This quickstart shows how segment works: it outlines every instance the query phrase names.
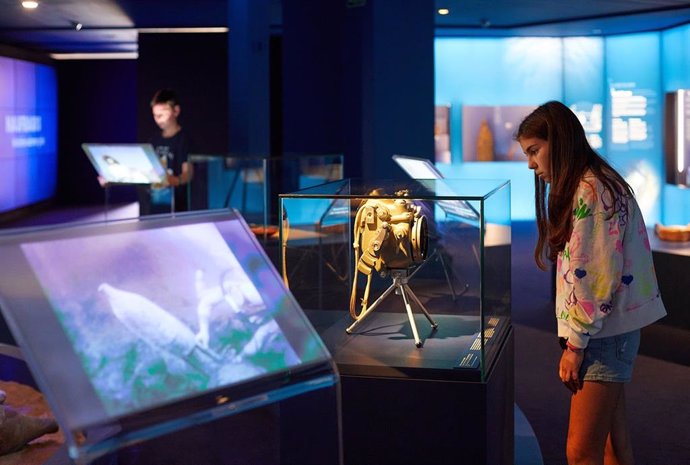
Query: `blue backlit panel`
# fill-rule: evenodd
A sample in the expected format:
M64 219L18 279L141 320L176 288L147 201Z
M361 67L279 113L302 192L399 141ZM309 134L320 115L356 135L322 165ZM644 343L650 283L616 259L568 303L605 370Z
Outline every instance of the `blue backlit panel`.
M674 92L680 89L690 89L690 26L686 26L665 30L661 35L661 53L662 85L664 93ZM662 222L667 225L676 224L685 224L690 223L690 189L678 187L674 185L666 184L664 188L662 203Z
M450 127L451 157L453 164L462 160L462 105L484 106L538 105L548 100L561 98L563 92L562 87L562 40L554 38L436 38L435 43L435 100L437 105L450 104Z
M604 42L603 38L574 37L563 39L564 51L564 89L563 102L574 111L582 123L590 143L595 150L601 151L604 146L604 106L605 102L604 69Z
M606 38L605 46L608 107L608 137L606 145L606 154L608 158L632 186L636 193L639 204L647 223L659 222L661 189L663 182L663 133L662 128L663 106L663 96L661 92L660 65L660 33L645 33L611 37Z
M35 203L50 198L55 194L56 184L57 110L57 87L55 70L49 66L4 57L0 57L0 160L0 213Z

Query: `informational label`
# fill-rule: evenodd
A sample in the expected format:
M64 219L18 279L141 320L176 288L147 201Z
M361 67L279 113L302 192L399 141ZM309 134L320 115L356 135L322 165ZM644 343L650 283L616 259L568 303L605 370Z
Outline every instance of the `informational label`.
M42 117L39 115L6 115L4 119L5 123L4 125L6 137L11 141L12 148L44 147L46 140L42 135Z
M482 346L482 335L479 331L475 336L473 341L469 348L462 353L459 357L457 364L455 368L462 369L480 369ZM484 337L484 346L488 345L496 335L502 331L504 327L504 323L501 319L494 317L487 319L483 333Z
M603 140L602 136L603 124L603 103L581 102L576 102L570 106L571 110L576 114L584 129L588 140L593 149L597 150L603 148Z
M611 140L612 148L619 150L652 148L654 141L653 129L649 121L650 115L654 113L657 102L657 96L655 91L650 89L638 88L635 82L610 83L611 109Z

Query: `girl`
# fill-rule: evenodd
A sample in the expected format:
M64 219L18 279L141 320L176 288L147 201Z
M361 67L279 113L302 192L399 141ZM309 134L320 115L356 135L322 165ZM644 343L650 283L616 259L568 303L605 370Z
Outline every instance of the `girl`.
M633 457L625 415L624 383L630 382L634 359L639 348L640 329L664 316L666 312L659 294L646 228L629 184L602 158L589 145L582 126L574 113L560 102L552 101L539 107L524 119L517 130L516 138L528 158L528 167L535 172L535 198L538 239L535 250L535 259L538 266L545 270L547 260L556 263L556 318L563 350L559 366L559 377L572 392L566 452L569 464L633 464Z

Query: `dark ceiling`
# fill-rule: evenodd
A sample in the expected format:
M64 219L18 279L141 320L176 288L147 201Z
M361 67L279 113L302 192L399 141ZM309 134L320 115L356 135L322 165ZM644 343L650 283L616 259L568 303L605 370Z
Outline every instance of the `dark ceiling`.
M21 0L0 0L0 43L50 53L91 52L132 52L137 50L137 34L140 29L155 28L205 27L225 27L227 23L227 0L38 0L42 3L34 10L25 10L21 5ZM607 35L665 29L690 22L690 2L671 0L435 0L436 8L449 8L450 13L444 16L436 15L437 32L441 35L502 36L576 36ZM279 30L281 22L281 0L269 0L272 27ZM75 25L80 22L84 27L77 32Z

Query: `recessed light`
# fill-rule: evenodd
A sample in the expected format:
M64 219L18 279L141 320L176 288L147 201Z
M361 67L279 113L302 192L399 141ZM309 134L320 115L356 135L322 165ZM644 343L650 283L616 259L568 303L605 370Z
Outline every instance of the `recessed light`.
M26 9L36 9L38 6L39 5L38 1L35 1L25 0L23 1L22 2L22 6Z
M437 11L439 15L448 15L450 12L451 11L447 8L439 8Z

